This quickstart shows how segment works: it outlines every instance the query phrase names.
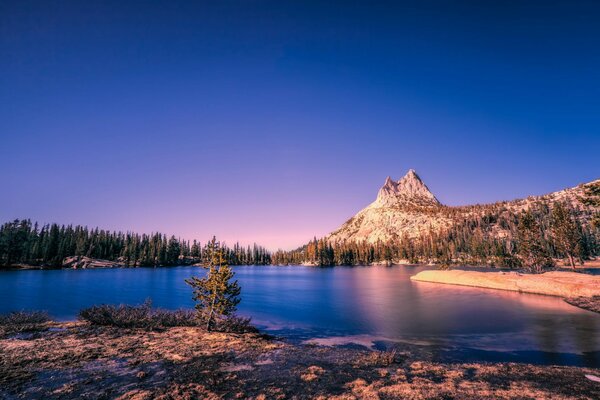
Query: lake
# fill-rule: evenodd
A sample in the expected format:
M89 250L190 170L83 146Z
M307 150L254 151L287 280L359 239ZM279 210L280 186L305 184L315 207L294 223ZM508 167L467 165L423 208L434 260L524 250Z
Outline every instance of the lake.
M409 277L426 268L419 266L317 268L298 266L241 266L233 268L242 288L242 301L239 306L240 314L251 317L262 330L299 342L314 339L322 343L346 345L364 345L384 348L398 343L413 344L430 350L439 358L461 361L522 361L546 364L579 365L600 367L600 315L568 305L559 298L410 281ZM167 268L0 271L0 313L18 310L47 310L55 319L65 320L74 319L81 308L97 304L138 304L150 297L155 306L172 309L192 307L191 292L184 279L195 274L202 274L202 268L184 266Z

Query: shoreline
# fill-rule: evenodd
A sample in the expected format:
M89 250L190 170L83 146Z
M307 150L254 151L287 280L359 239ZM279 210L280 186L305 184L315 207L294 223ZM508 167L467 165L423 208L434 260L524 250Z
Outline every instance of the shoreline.
M553 271L540 274L524 274L516 272L488 272L453 270L426 270L410 277L411 281L415 281L484 288L561 297L587 297L600 296L600 276L560 271Z
M185 263L174 265L128 265L116 262L112 262L105 260L97 260L110 265L99 265L78 267L70 266L56 266L40 265L16 264L9 267L5 266L0 266L0 271L40 270L66 270L89 269L116 269L161 268L167 268L196 266L201 267L202 265L198 263ZM248 266L292 267L327 268L344 267L342 268L363 267L380 267L385 268L402 266L400 267L437 267L442 264L424 263L396 263L388 264L375 262L370 264L344 265L331 265L321 266L314 264L303 263L301 264L231 264L231 267ZM470 265L462 264L454 266L458 268L465 268L469 269L484 268L500 271L513 271L509 269L494 266L478 265ZM580 267L580 269L587 269L588 267ZM591 269L600 267L589 267Z
M30 398L77 398L89 396L125 399L178 398L251 398L255 399L286 398L348 399L363 398L476 398L485 399L522 397L568 399L591 399L600 397L600 385L585 376L600 376L600 369L594 368L500 362L454 362L433 360L433 355L414 345L400 345L389 351L375 351L360 347L340 346L334 347L309 344L295 344L254 333L242 334L207 332L201 328L187 327L168 328L155 331L95 326L80 322L49 323L46 331L20 335L12 338L0 338L0 397L18 394Z
M96 269L114 269L121 268L125 269L148 268L168 268L186 266L201 266L196 259L189 259L179 264L173 265L128 265L120 261L115 261L85 257L73 256L66 259L64 264L60 266L20 264L15 264L8 267L1 264L0 271L39 270ZM234 264L230 266L272 266L277 267L292 266L296 266L320 268L345 267L375 267L414 266L437 267L443 264L437 263L412 263L403 260L395 262L375 262L365 265L340 265L322 266L312 263L290 264ZM556 271L584 273L588 270L593 270L600 269L600 259L587 260L584 265L578 265L574 269L566 265L562 265L561 260L554 260L557 264ZM452 264L451 268L480 269L488 269L500 272L515 272L515 270L492 265L470 264Z
M577 273L578 272L553 271L540 274L523 274L516 272L487 272L456 270L430 270L421 272L410 277L411 281L450 285L472 287L486 289L510 291L515 292L558 297L562 298L571 305L593 312L600 312L600 276Z

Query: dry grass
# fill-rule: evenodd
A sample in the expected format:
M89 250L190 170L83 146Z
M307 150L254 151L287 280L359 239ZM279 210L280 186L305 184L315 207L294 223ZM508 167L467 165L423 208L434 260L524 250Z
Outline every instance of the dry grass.
M30 312L21 311L19 312L12 312L8 314L0 314L0 337L13 334L27 332L36 332L45 330L48 328L48 324L51 320L47 313L38 311Z
M204 322L199 318L195 310L182 309L176 310L168 310L157 308L152 308L151 301L147 301L143 304L135 306L127 305L104 305L94 306L81 310L79 314L79 319L88 322L93 325L152 330L174 327L186 327L203 326ZM251 319L233 315L223 318L217 318L215 330L220 332L241 333L257 333L257 329L251 324Z
M180 326L198 326L199 322L194 311L181 309L175 311L152 308L150 301L138 306L124 305L102 305L89 307L80 311L79 316L81 320L87 321L93 325L118 327L123 328L141 328L150 330L160 328Z
M449 399L510 399L514 398L593 399L600 398L600 385L585 378L585 374L600 375L600 371L587 368L540 366L504 363L490 364L465 363L449 364L426 361L416 353L393 351L376 353L366 350L312 346L298 346L278 341L268 340L257 334L238 334L207 332L197 327L177 327L156 331L95 326L83 322L56 324L60 330L49 331L30 339L0 339L0 398L47 398L193 399L247 398L258 399Z

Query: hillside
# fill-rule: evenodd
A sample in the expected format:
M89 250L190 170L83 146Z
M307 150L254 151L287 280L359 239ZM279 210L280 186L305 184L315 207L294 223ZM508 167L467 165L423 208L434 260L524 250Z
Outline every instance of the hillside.
M406 239L416 239L427 233L433 232L437 233L447 231L456 225L470 219L492 214L499 220L498 216L504 216L508 219L517 213L535 206L548 205L560 201L565 203L576 212L581 223L586 226L596 209L581 203L587 185L600 183L600 180L540 196L533 196L523 199L480 205L454 207L441 204L413 169L397 182L388 177L379 191L376 199L326 238L329 243L344 242L388 243ZM491 224L491 236L498 238L506 237L510 230L508 226L499 221Z

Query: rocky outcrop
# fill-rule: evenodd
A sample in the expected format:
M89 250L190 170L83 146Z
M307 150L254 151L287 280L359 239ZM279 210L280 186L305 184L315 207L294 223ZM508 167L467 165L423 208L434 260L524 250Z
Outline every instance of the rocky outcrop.
M600 313L600 296L587 297L583 296L575 297L566 298L565 301L570 304L579 307L593 312Z
M62 264L64 268L82 269L93 268L114 268L122 267L126 266L117 262L107 260L95 259L83 256L72 256L64 259Z
M534 204L540 201L551 203L559 201L568 203L575 208L590 208L581 203L585 185L582 185L541 196L532 196L525 199L503 202L487 205L452 207L442 205L412 168L401 180L395 181L388 177L379 191L375 200L327 237L328 242L360 242L375 243L379 242L387 243L404 238L414 239L430 231L437 232L450 229L457 221L463 221L475 215L483 215L492 208L501 209L509 213L516 213L528 209ZM504 237L508 234L504 227L495 225L493 235L497 237ZM599 179L591 183L600 183Z
M503 290L563 297L591 297L600 295L600 276L596 276L572 272L564 272L554 271L541 274L523 274L515 272L485 272L454 270L446 271L430 270L421 272L411 277L411 280L416 281L476 287Z
M379 241L386 242L396 240L402 237L415 238L430 230L439 230L450 225L451 220L442 214L437 212L442 206L414 170L410 169L405 176L398 181L393 181L389 176L378 193L376 200L358 213L339 228L328 236L329 242L340 242L347 241L375 243Z
M423 182L413 169L410 169L406 175L397 182L394 181L388 176L384 184L378 193L376 200L371 206L372 208L391 207L396 207L409 205L422 206L436 206L441 204Z

